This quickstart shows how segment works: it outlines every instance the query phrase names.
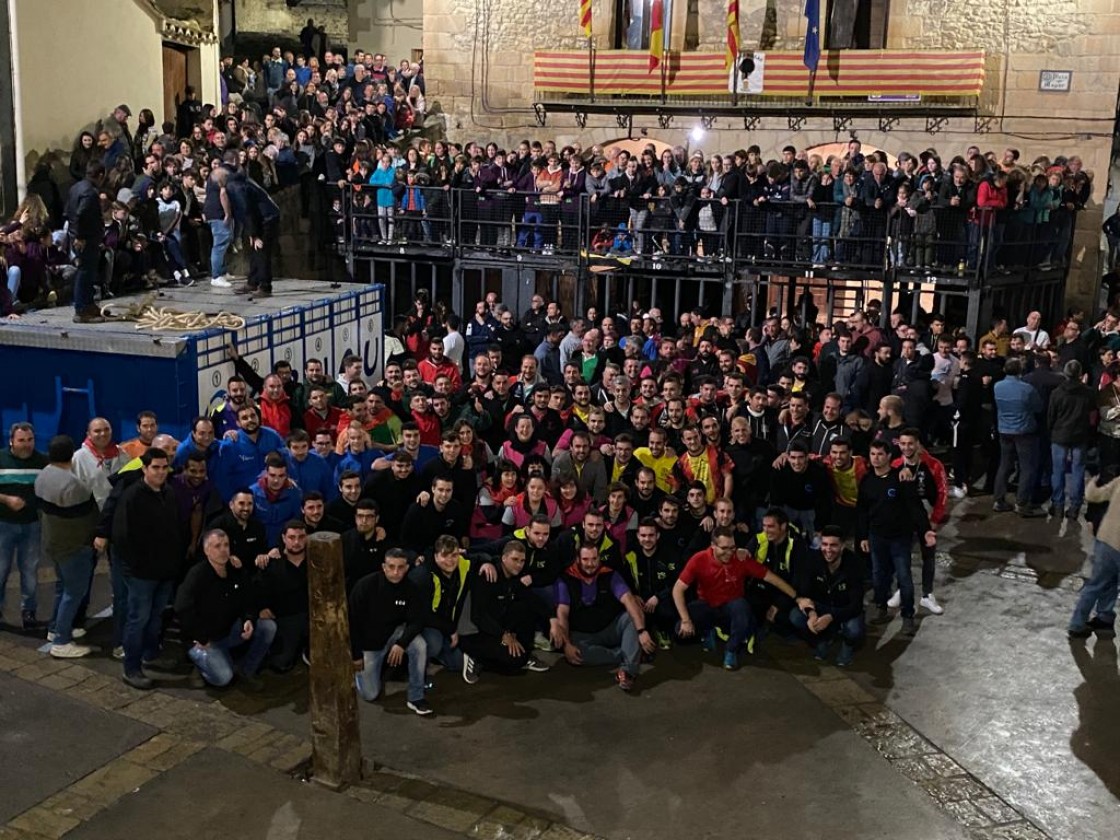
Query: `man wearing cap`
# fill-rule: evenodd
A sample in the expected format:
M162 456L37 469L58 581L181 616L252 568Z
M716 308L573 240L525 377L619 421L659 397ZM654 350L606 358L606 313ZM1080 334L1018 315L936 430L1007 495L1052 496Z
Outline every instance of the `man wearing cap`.
M133 139L128 124L128 120L132 115L131 110L127 104L121 104L115 108L106 124L110 131L116 130L131 154L133 149Z

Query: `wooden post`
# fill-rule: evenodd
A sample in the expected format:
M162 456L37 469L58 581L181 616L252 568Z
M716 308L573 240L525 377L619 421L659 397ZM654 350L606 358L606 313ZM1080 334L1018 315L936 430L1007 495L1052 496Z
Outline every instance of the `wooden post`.
M356 690L350 650L350 637L341 540L337 533L319 532L310 536L308 543L308 561L310 641L310 709L312 748L312 779L330 789L339 790L359 781L361 772L361 751Z

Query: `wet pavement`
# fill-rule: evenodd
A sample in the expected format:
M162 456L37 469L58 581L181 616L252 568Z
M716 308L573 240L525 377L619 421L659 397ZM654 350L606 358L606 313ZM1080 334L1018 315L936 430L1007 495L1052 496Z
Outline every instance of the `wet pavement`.
M606 838L732 837L749 830L775 837L1052 838L1091 840L1115 837L1120 810L1120 680L1115 643L1096 639L1071 645L1064 634L1090 541L1079 531L1058 539L1056 523L990 514L990 496L958 502L942 536L936 591L946 614L922 617L916 638L902 639L897 620L874 634L849 670L818 666L801 646L768 641L749 665L730 675L696 648L675 650L648 667L632 697L616 690L606 670L573 669L561 662L549 673L506 678L485 674L478 686L466 686L456 674L436 673L429 699L438 713L423 721L405 710L403 682L390 682L384 699L360 706L364 754L391 769L426 779L425 796L476 795ZM307 738L305 674L299 669L288 677L268 676L265 694L191 692L182 675L168 678L160 695L205 702L302 738ZM81 664L115 679L120 666L103 656ZM44 761L39 789L48 793L51 761ZM45 726L36 739L55 741ZM103 624L91 636L105 642Z

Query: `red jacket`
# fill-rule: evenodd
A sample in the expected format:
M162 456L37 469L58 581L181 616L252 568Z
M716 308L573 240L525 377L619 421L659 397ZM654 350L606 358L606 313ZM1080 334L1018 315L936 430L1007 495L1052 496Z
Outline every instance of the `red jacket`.
M262 424L276 431L282 438L286 438L291 432L293 415L289 399L285 393L279 400L273 401L267 399L262 396L259 403Z
M446 357L437 365L429 356L418 363L417 368L423 381L429 384L434 384L436 377L442 374L447 375L451 381L452 389L458 391L463 383L460 371L457 365Z
M325 418L320 416L314 409L308 408L304 413L303 420L305 429L312 440L320 429L326 429L331 435L333 441L336 436L338 427L343 419L343 413L341 409L335 406L329 406Z
M418 426L421 436L421 445L426 444L434 446L438 448L441 444L442 428L439 418L433 413L428 411L421 414L415 412L411 413L411 418Z
M920 450L919 455L920 464L925 467L933 479L933 486L925 488L924 500L931 502L930 521L932 525L942 525L947 519L947 511L948 485L944 465L925 450ZM904 461L901 457L892 461L892 467L898 468L904 466Z

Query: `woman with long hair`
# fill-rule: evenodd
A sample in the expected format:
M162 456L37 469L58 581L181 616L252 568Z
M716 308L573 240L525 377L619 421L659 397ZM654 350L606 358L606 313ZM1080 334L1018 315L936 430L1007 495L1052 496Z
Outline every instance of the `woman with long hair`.
M470 537L473 542L481 542L499 539L503 533L503 518L507 511L506 501L516 498L520 488L520 477L517 467L508 461L499 461L496 470L494 483L484 483L479 489L470 525Z
M557 484L555 494L561 518L561 528L571 528L581 523L587 511L592 506L592 500L579 484L574 475L568 475Z
M88 131L82 131L76 140L70 155L69 166L69 173L72 180L76 182L84 179L86 168L91 160L95 159L99 156L94 135Z
M526 479L524 491L507 498L502 502L505 508L502 518L502 523L507 532L512 532L526 527L536 515L545 515L553 528L561 528L562 520L557 501L549 495L548 484L543 475L535 474Z

